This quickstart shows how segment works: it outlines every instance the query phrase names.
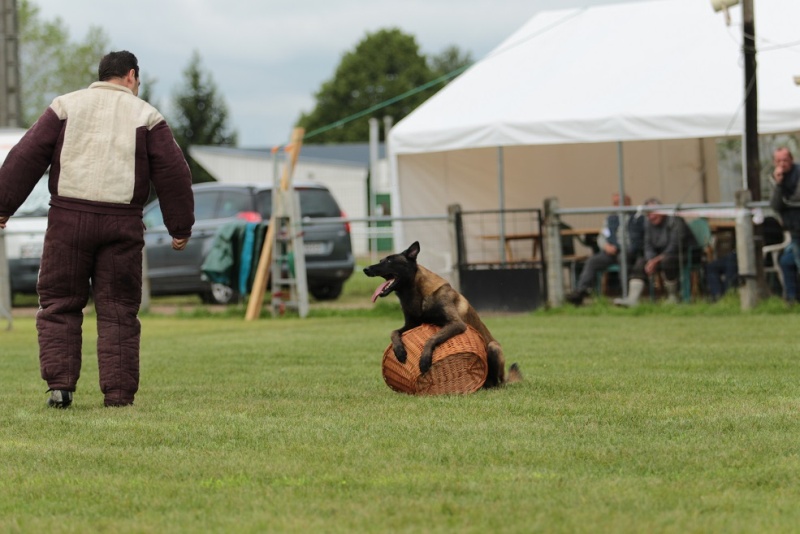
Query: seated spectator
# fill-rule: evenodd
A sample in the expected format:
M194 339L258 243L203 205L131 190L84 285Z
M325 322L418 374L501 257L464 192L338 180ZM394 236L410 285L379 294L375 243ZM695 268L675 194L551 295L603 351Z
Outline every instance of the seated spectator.
M615 213L608 216L598 238L599 251L590 257L585 263L575 289L565 297L567 301L577 306L581 305L584 299L589 296L595 283L597 273L601 272L619 261L618 257L621 249L619 230L620 226L619 215ZM643 253L644 223L644 216L640 213L625 215L626 225L626 253L629 266ZM612 202L614 206L619 206L620 194L615 192L612 196ZM624 205L629 206L631 202L630 197L626 196Z
M668 216L662 213L652 211L647 213L644 229L644 256L638 259L635 264L629 282L628 297L615 299L614 304L619 306L630 307L637 306L648 276L663 273L668 303L679 303L678 293L680 266L680 255L682 251L697 247L697 243L692 233L683 219L675 215ZM650 198L644 203L647 207L661 204L658 199Z
M712 301L717 301L731 288L735 286L738 276L738 265L736 251L732 251L708 263L706 267L706 273L709 293Z
M706 271L709 294L712 301L716 301L724 295L729 289L737 284L738 278L738 260L735 249L708 263ZM781 224L775 217L769 216L763 220L762 232L764 245L772 245L782 242L784 233ZM793 256L789 256L788 261L793 262ZM792 267L796 273L796 267Z

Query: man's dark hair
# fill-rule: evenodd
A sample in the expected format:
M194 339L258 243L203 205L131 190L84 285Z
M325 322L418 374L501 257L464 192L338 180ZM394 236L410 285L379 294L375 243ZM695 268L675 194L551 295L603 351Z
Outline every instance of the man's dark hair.
M98 71L98 77L99 81L107 81L111 79L125 77L132 68L135 72L137 80L139 76L139 69L137 57L133 53L126 51L119 51L117 52L111 52L102 58L99 64Z

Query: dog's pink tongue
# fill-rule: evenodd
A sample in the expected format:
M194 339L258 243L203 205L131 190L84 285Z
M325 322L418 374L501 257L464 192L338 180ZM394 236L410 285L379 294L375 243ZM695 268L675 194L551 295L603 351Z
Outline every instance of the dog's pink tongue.
M378 286L372 296L372 301L374 304L379 297L382 292L391 282L391 280L387 280Z

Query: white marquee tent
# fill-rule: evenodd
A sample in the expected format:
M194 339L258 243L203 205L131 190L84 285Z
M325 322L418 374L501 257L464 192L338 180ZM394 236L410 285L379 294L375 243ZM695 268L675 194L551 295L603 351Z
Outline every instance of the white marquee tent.
M652 0L539 13L490 53L391 129L389 147L394 182L393 213L405 216L446 213L447 204L460 203L465 210L542 207L545 198L557 196L562 207L610 205L610 193L618 189L619 177L624 172L626 189L636 203L655 195L666 203L731 200L720 195L715 138L740 136L743 129L744 76L743 72L741 6L731 8L731 25L726 25L724 14L714 12L708 0ZM754 0L757 41L759 133L800 132L800 89L792 79L800 73L800 0ZM419 238L425 250L446 248L446 234L404 235L402 226L397 239L412 241Z

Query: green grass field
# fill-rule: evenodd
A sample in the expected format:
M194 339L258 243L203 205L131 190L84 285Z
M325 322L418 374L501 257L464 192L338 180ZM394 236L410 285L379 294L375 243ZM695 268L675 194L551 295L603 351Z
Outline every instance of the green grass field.
M288 317L245 322L235 309L215 314L189 308L176 316L143 316L142 385L134 408L104 409L97 381L94 316L85 319L84 368L72 409L46 409L46 386L39 377L34 319L18 317L12 331L0 331L0 532L797 532L800 521L800 375L795 311L773 301L746 315L735 303L616 310L600 304L584 308L484 318L512 361L520 362L525 382L467 396L415 397L392 392L382 381L380 361L390 332L403 322L394 298L371 309L318 309L306 320ZM343 301L367 299L360 290Z

